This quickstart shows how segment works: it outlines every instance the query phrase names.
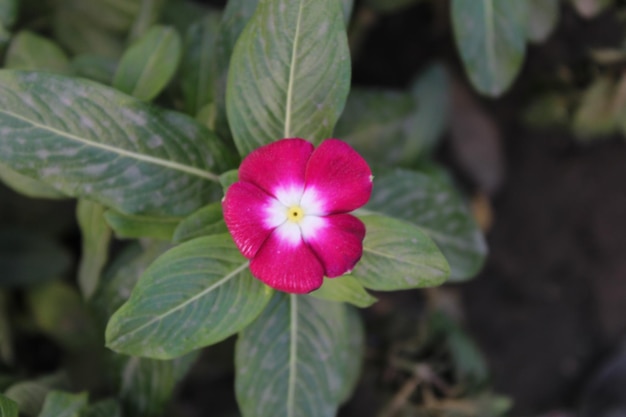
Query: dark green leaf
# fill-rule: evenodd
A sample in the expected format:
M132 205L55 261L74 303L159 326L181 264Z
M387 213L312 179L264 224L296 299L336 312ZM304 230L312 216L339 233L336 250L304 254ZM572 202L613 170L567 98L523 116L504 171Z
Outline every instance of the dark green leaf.
M133 23L129 36L129 40L133 41L144 35L150 28L158 22L167 1L168 0L140 0L140 9Z
M455 39L466 71L474 87L481 93L495 97L500 95L507 90L517 75L522 65L525 52L528 3L524 1L496 0L452 0L451 12Z
M186 218L179 224L174 233L172 241L175 243L181 243L198 237L228 232L223 217L221 203L217 202L200 209Z
M241 333L236 346L236 393L243 417L331 417L335 415L338 405L352 388L357 370L353 361L345 361L350 354L360 358L360 349L350 351L359 339L351 333L361 334L358 324L356 330L348 326L356 324L353 317L349 317L346 304L320 300L312 297L278 293L259 318Z
M5 58L5 68L12 69L44 70L54 72L65 73L69 72L69 60L67 56L59 46L52 41L27 30L20 32L13 37Z
M365 329L361 317L356 309L347 306L347 323L344 324L348 337L341 337L338 342L344 344L336 350L339 373L344 378L338 393L340 403L347 401L358 383L365 354Z
M77 76L90 79L106 85L110 85L116 70L117 62L109 58L91 54L84 54L74 57L71 63L73 70Z
M228 188L233 184L238 181L238 170L234 169L236 170L231 170L226 172L221 175L220 176L220 182L223 188L223 190L224 194L225 194Z
M173 234L182 218L174 217L158 217L127 215L112 210L108 210L105 214L106 220L113 230L118 238L139 238L148 237L161 240L171 240Z
M70 267L72 258L69 252L59 244L46 236L21 229L3 228L0 232L0 272L0 285L6 287L23 287L45 282L61 277Z
M111 230L108 226L104 218L104 208L100 204L85 200L79 200L77 207L77 217L82 236L82 254L79 266L78 277L79 286L84 297L88 299L93 295L97 288L99 283L102 270L108 258L109 245L111 238Z
M358 216L366 225L367 232L363 245L363 255L351 274L360 281L362 285L373 290L388 291L436 286L442 283L448 278L450 271L446 260L437 247L431 240L426 233L416 226L406 222L376 214Z
M0 25L8 29L12 27L16 20L18 16L18 10L19 0L0 0Z
M119 377L119 394L131 416L152 417L159 417L164 415L165 408L172 398L176 385L185 375L198 356L197 351L177 359L167 361L117 355L116 366Z
M222 234L199 238L186 242L164 254L145 271L127 303L113 315L108 325L106 334L107 346L116 351L134 355L163 359L173 358L195 349L216 343L239 331L255 319L267 303L272 293L270 289L252 277L248 269L248 261L241 255L228 234Z
M173 76L180 61L182 49L180 36L174 28L159 25L153 27L134 43L123 55L118 66L112 85L119 90L142 100L149 101L156 97L167 85Z
M362 308L368 307L375 303L377 299L369 294L357 279L349 275L345 275L336 279L325 279L323 285L317 290L312 292L310 295L317 298L340 302L346 302Z
M0 417L18 417L18 404L13 401L0 393Z
M101 401L87 407L81 412L80 417L122 417L122 411L120 405L117 400L111 399Z
M96 83L49 74L13 71L0 71L0 161L23 174L39 179L72 196L84 196L128 214L143 214L179 216L188 214L208 202L211 180L217 181L218 177L210 171L219 163L221 150L218 140L207 130L186 116L173 112L160 111L138 100Z
M487 253L487 247L483 236L467 207L458 193L449 182L436 177L436 174L428 175L406 170L397 170L376 177L374 190L367 208L416 224L435 241L450 264L451 273L450 278L456 281L471 278L481 269Z
M231 61L227 90L227 106L228 118L235 142L242 156L260 146L282 138L301 137L316 142L329 137L344 106L350 83L350 59L341 4L335 0L320 0L312 3L302 0L268 0L260 2L253 16L238 40Z
M354 5L354 0L342 0L342 4L344 19L344 21L347 27L350 21Z
M87 393L73 394L57 391L50 391L47 395L41 412L38 417L78 417L80 412L87 404Z
M215 102L215 86L217 74L217 67L215 45L219 24L220 14L211 11L203 18L189 27L185 37L185 48L181 66L180 77L186 110L190 115L196 115L205 106Z
M28 382L21 382L11 386L4 394L8 398L16 403L17 403L20 412L29 417L37 417L39 414L43 406L45 398L49 391L49 388L42 383L26 381Z

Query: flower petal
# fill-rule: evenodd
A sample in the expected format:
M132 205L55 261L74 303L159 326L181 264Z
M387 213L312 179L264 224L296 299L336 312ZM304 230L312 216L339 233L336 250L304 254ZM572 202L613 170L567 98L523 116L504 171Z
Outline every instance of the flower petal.
M244 159L239 169L239 179L256 185L263 190L276 197L282 192L297 189L302 191L303 187L307 162L313 152L314 146L306 140L298 138L280 140L261 147L255 150Z
M307 233L306 229L303 229L303 238L321 261L324 267L325 275L330 278L339 276L351 271L362 256L363 248L363 240L365 236L366 228L360 219L348 214L337 214L323 217L325 226L316 228L313 233Z
M265 242L250 264L250 270L254 276L272 288L289 293L308 293L320 287L323 281L324 270L320 262L312 251L301 239L299 243L294 244L292 240L282 238L277 229Z
M229 187L222 203L225 222L238 248L246 258L253 258L272 231L281 223L276 214L276 207L282 204L256 186L250 183L239 181ZM285 215L283 222L287 219Z
M314 151L309 160L306 171L306 183L303 201L307 200L310 194L314 194L321 200L326 214L352 211L362 206L369 200L372 189L372 174L367 162L353 149L346 143L336 139L327 139Z

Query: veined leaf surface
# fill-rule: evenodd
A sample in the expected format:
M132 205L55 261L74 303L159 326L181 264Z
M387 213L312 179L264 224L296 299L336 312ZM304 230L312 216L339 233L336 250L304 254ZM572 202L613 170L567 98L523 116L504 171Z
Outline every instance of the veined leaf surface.
M25 175L42 180L68 195L86 197L128 214L146 214L179 216L188 214L208 202L211 181L219 179L211 172L221 157L221 146L212 133L186 116L173 112L160 111L138 100L96 83L50 74L16 71L0 71L0 161Z
M241 155L245 155L260 146L283 138L300 137L316 142L329 137L344 106L350 84L350 59L341 4L338 0L262 0L237 42L231 61L226 96L228 118L235 142Z

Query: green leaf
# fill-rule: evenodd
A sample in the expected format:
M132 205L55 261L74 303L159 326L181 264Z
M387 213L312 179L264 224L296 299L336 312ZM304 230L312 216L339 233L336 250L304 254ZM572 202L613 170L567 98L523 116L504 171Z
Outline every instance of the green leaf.
M225 194L229 187L233 184L239 180L238 177L238 170L234 169L226 172L221 175L220 176L220 182L223 188L223 190L224 194Z
M537 43L545 41L554 30L558 22L560 11L560 0L527 0L528 4L529 12L527 24L527 38L531 41Z
M3 164L0 164L0 181L15 191L32 198L40 198L59 199L68 198L63 194L52 187L42 182L23 175L11 169L7 166Z
M48 387L41 383L37 382L26 381L15 384L8 388L4 394L9 399L17 403L20 412L29 417L34 417L38 416L43 406L46 395L49 391Z
M623 112L624 108L616 108L615 104L620 102L616 100L616 91L620 91L612 78L608 76L601 76L596 79L583 93L578 106L573 116L572 128L576 136L582 140L588 140L594 137L610 135L618 129L619 124L623 118L620 112Z
M145 271L127 303L113 315L107 327L106 336L107 346L114 350L133 355L164 359L176 357L192 350L216 343L238 332L256 318L270 299L272 291L250 275L248 261L242 257L228 233L199 238L182 244L163 255Z
M275 297L259 318L240 334L235 350L236 379L235 384L237 398L243 417L331 417L335 415L338 405L353 387L355 376L352 372L359 372L352 361L343 362L350 355L361 356L350 349L356 341L351 333L362 331L348 327L355 324L354 317L350 318L346 304L320 300L312 297L276 293Z
M317 298L340 302L347 302L361 308L369 307L375 303L377 299L369 294L357 279L349 275L345 275L336 279L325 279L322 286L317 290L312 292L310 295Z
M426 233L416 226L406 222L381 215L372 214L358 216L365 224L367 232L363 245L363 255L351 274L364 286L374 290L389 291L427 287L439 285L448 278L450 271L446 260L437 247L431 240Z
M46 396L42 411L39 415L39 417L78 417L80 412L87 404L88 397L87 393L73 394L57 391L50 391Z
M69 60L67 56L57 44L46 38L29 31L20 31L12 40L6 55L5 62L5 68L10 69L44 70L61 73L65 73L69 72Z
M159 25L153 27L133 44L129 48L122 57L113 80L112 85L119 90L142 100L149 101L156 97L167 85L174 75L180 61L182 50L182 42L180 36L175 29Z
M211 11L203 18L189 27L186 33L184 53L181 65L180 79L186 110L190 115L196 115L205 106L215 101L215 84L217 75L217 67L215 45L219 24L220 14Z
M158 22L162 14L167 1L168 0L140 0L140 9L134 21L128 37L130 41L134 41L145 34L150 28Z
M140 216L123 214L109 209L104 215L106 220L115 233L116 237L125 239L149 237L151 238L168 241L172 239L173 234L182 219L178 217L160 217Z
M52 338L63 347L69 350L78 350L87 346L97 340L97 333L91 316L81 297L73 287L61 281L56 281L45 285L30 289L26 294L26 302L37 325L41 331Z
M18 15L18 10L19 0L0 0L0 26L10 29L13 25L17 19Z
M58 278L67 272L72 262L72 258L69 252L62 246L47 236L22 229L4 227L0 232L0 272L0 285L4 287L23 287L45 282Z
M266 0L260 2L253 16L238 40L232 56L227 88L227 108L228 118L235 142L241 155L245 155L260 146L282 138L301 137L316 142L331 136L335 124L344 106L350 83L350 59L341 4L335 0L321 0L314 2L302 0Z
M122 417L122 411L120 405L117 400L111 399L100 401L85 408L80 415L80 417Z
M117 63L115 60L105 57L92 54L82 54L73 58L71 65L76 76L93 80L106 85L110 85L116 70Z
M23 174L39 179L72 196L86 197L128 214L141 214L183 216L206 204L212 180L217 181L218 177L210 171L220 162L222 147L212 133L189 118L178 113L161 111L138 100L96 83L49 74L13 71L0 71L0 161Z
M347 27L350 21L352 14L352 13L354 6L354 0L342 0L342 6L344 18L344 21Z
M84 297L87 299L93 295L97 288L99 283L102 270L108 258L108 252L111 239L111 230L108 226L104 218L104 208L100 204L85 200L79 200L77 206L77 217L82 236L82 254L79 266L78 277L79 286Z
M433 239L443 253L450 265L451 272L450 279L456 281L472 278L483 265L487 252L485 240L468 209L459 194L449 182L438 178L436 174L428 175L406 170L397 170L375 178L375 186L370 201L367 206L368 209L411 222L417 225Z
M500 95L509 88L521 68L525 52L527 17L527 3L523 1L497 0L452 0L451 12L455 39L466 71L473 85L480 93L496 97Z
M180 243L191 240L198 237L224 233L228 233L223 217L221 203L217 202L200 209L186 218L179 224L174 233L172 241L175 243Z
M18 417L18 404L0 393L0 417Z
M176 385L186 374L199 355L197 351L179 358L167 361L117 355L115 367L119 376L119 395L126 408L131 416L152 417L158 417L164 415L165 408L174 394Z
M347 337L339 337L340 347L336 350L339 374L343 376L343 382L337 393L340 404L348 400L358 383L365 354L365 331L363 322L358 311L348 305L346 311L347 314L345 326Z

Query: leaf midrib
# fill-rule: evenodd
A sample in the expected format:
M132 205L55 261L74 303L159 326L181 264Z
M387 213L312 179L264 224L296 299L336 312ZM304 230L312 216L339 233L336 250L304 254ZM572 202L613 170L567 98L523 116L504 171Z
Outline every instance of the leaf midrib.
M34 127L82 144L117 154L121 156L169 168L219 183L219 177L211 172L185 165L175 162L157 158L147 155L129 151L104 144L91 141L67 132L61 131L52 127L38 123L14 113L6 110L0 110L0 113L20 120Z
M303 5L303 1L300 1L299 6L292 49L292 53L290 67L286 101L285 118L284 138L291 138L291 129L292 105L296 65L297 55L297 51L299 43L299 37L302 15Z
M297 358L298 350L297 352L298 334L298 302L297 295L293 294L290 294L290 346L289 369L289 374L287 400L287 417L296 417L294 413L295 409L295 391L297 379Z
M126 339L147 327L148 327L192 303L198 299L203 297L232 279L249 266L248 260L241 265L221 279L189 299L173 308L172 308L161 314L154 317L149 321L138 327L128 332L116 339L118 341L122 339ZM107 344L111 346L115 345L115 341L112 341Z

